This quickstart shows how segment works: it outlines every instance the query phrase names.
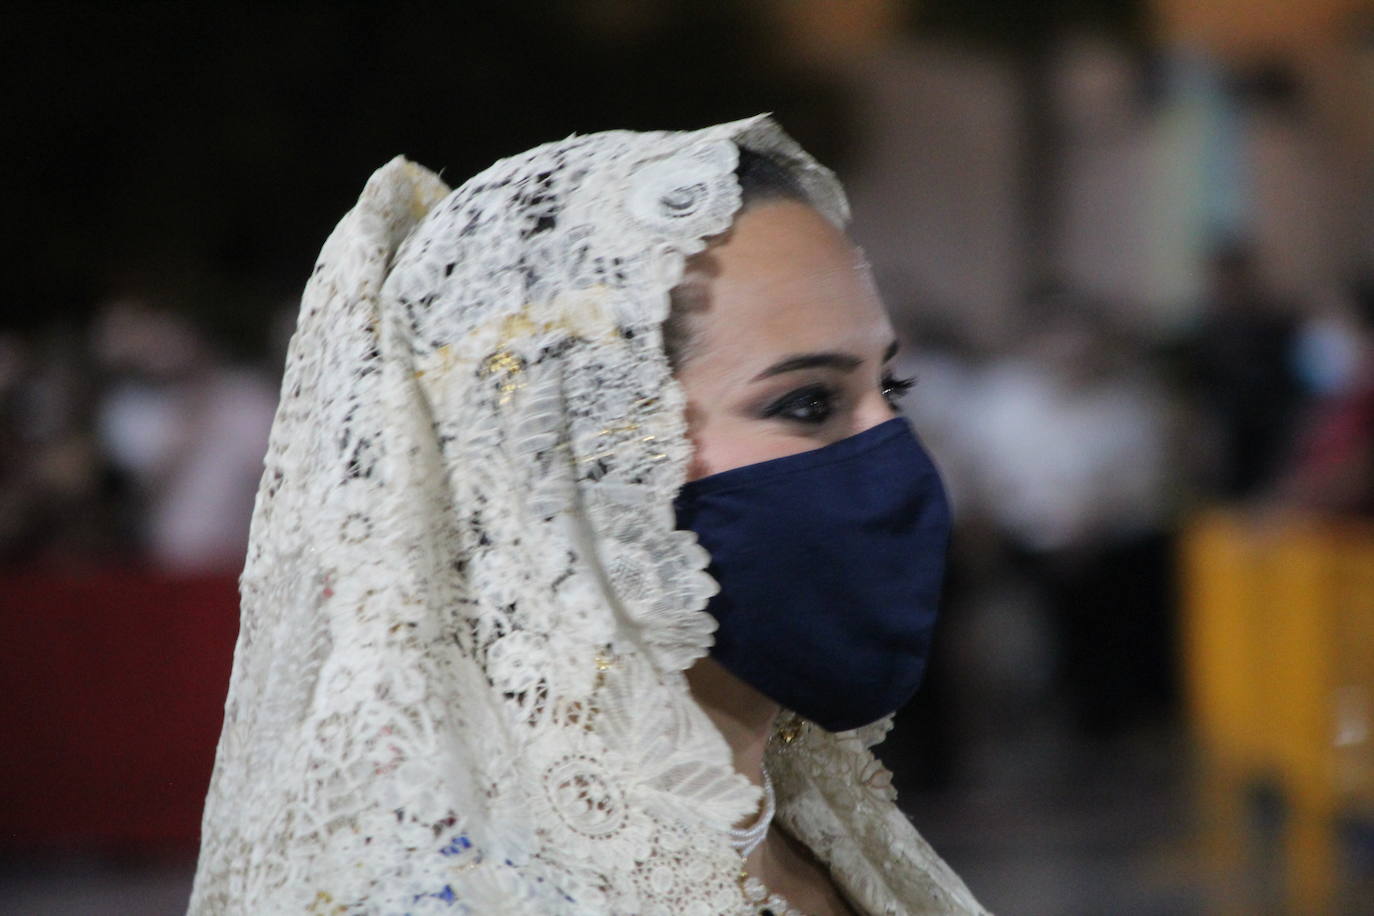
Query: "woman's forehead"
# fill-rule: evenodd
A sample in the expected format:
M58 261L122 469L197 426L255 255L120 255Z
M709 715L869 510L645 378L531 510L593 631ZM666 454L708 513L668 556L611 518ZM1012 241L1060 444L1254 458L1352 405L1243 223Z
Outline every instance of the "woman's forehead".
M741 214L729 238L711 252L714 268L708 272L710 305L702 316L708 326L708 336L718 343L746 339L756 345L769 341L788 347L823 346L831 349L842 345L883 350L892 337L891 326L861 253L831 224L810 207L792 201L767 204Z

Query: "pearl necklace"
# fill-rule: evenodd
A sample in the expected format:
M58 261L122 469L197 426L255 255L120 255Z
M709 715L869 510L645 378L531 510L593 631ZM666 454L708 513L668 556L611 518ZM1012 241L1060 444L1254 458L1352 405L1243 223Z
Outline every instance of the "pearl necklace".
M776 798L774 788L768 773L764 769L763 774L764 808L756 822L748 828L730 828L730 838L732 846L745 860L765 840L776 811ZM761 916L805 916L802 912L793 907L781 895L773 893L760 881L742 868L739 875L741 887L745 897Z
M765 839L775 814L776 800L773 786L768 773L763 770L764 809L754 824L747 828L731 828L730 833L731 845L743 858L747 858Z

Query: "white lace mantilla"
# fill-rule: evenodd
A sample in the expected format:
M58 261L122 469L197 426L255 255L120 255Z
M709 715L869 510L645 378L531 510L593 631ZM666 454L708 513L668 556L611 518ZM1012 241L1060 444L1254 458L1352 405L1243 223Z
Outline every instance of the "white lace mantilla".
M256 508L242 591L242 620L220 747L206 808L191 913L729 914L750 912L728 828L758 805L759 792L733 770L726 743L691 698L681 671L708 651L715 623L703 609L715 586L694 535L675 530L671 502L685 475L684 397L665 360L659 331L686 257L729 226L738 207L737 144L768 152L791 166L818 207L838 224L848 215L838 184L764 117L688 133L608 133L573 137L497 163L452 192L432 173L399 157L377 172L326 243L304 295ZM870 913L981 913L963 886L900 815L864 737L808 727L769 762L778 790L778 819L815 851L858 905Z

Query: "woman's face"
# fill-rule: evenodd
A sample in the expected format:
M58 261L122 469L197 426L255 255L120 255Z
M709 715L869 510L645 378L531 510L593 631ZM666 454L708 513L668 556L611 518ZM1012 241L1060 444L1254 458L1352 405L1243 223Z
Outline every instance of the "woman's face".
M679 298L685 305L690 344L680 358L677 376L688 398L688 434L695 447L688 480L750 464L806 451L849 437L894 417L888 398L905 384L889 378L885 365L896 350L895 335L860 254L836 228L810 206L789 200L763 202L739 214L729 234L690 262Z

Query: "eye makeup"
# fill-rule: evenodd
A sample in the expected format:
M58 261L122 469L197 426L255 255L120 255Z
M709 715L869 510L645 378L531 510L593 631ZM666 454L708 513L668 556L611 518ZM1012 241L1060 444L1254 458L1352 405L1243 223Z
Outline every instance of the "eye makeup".
M886 371L881 384L883 396L895 406L896 402L916 385L917 381L916 377L898 378Z
M811 427L821 426L845 409L854 383L847 381L839 385L829 381L809 381L768 400L754 409L754 415L765 420L779 420ZM789 357L775 364L753 379L758 381L777 375L804 370L828 370L851 374L863 361L846 353L819 352ZM915 383L915 378L898 378L885 368L879 383L879 392L894 412L898 401ZM883 364L892 358L897 348L895 340L884 353Z
M809 425L819 425L827 421L836 411L840 392L833 387L822 383L811 383L790 391L766 405L760 413L763 419L781 419Z
M767 403L759 412L763 419L779 419L814 426L823 424L844 408L844 391L827 383L813 382L791 390ZM889 373L881 380L881 392L885 400L895 411L898 400L915 385L915 378L898 378Z

